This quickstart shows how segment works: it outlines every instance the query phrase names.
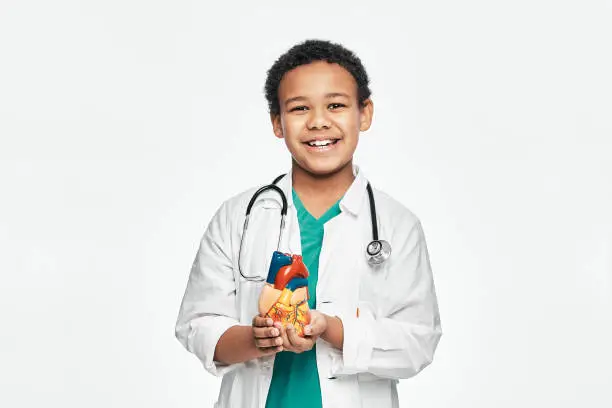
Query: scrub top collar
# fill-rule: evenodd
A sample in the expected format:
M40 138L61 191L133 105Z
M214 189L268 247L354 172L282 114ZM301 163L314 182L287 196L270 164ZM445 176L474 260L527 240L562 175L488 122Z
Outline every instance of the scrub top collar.
M350 186L345 193L339 204L342 210L357 216L363 207L364 203L367 199L367 189L366 191L367 180L363 171L358 166L353 164L353 173L355 178ZM292 170L289 171L277 184L286 195L288 208L293 207L294 203L293 201ZM274 198L271 200L265 200L266 202L273 201L275 204L271 206L266 206L269 208L278 206L281 203L277 193L270 192L269 198Z

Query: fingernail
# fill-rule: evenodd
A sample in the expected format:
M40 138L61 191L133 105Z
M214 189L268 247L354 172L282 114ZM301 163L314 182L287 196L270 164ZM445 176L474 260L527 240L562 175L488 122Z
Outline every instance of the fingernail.
M275 343L278 345L282 345L282 339L278 338L279 339L276 339Z
M304 331L306 334L310 334L311 332L311 328L307 326L308 327L305 327Z
M277 329L273 329L272 331L272 335L274 336L278 336L279 334L278 330Z

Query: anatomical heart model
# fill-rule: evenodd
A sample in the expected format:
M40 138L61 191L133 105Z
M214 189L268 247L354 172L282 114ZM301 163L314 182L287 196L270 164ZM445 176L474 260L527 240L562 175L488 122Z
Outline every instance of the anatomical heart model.
M308 303L308 272L301 255L291 255L275 251L272 257L267 279L259 298L259 314L272 318L276 322L281 322L283 326L293 325L298 335L304 337L304 328L310 321L310 315Z

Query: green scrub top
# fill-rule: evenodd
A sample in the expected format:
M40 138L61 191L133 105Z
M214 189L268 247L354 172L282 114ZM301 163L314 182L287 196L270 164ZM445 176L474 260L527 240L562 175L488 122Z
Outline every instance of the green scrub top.
M316 344L311 350L299 354L288 351L284 351L276 354L271 382L266 402L266 408L284 408L295 406L306 408L315 408L322 407L321 393L316 358ZM294 190L292 190L293 201L296 208L300 232L303 261L309 273L308 282L308 289L309 297L308 304L310 309L316 309L316 287L318 279L319 256L321 251L325 223L341 212L339 204L340 199L318 219L314 218L305 208Z

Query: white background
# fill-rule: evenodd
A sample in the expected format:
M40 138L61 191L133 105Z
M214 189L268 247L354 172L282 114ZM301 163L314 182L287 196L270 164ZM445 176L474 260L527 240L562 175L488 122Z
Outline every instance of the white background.
M358 53L370 74L375 108L373 127L363 134L354 160L375 185L406 204L423 222L436 281L444 332L434 363L415 378L400 382L401 407L612 407L612 45L612 1L558 1L286 2L217 3L213 6L197 1L0 1L0 407L211 407L220 385L174 337L174 323L199 240L216 208L228 197L250 187L266 183L290 167L290 155L272 133L263 92L266 71L283 51L308 37L337 41Z

